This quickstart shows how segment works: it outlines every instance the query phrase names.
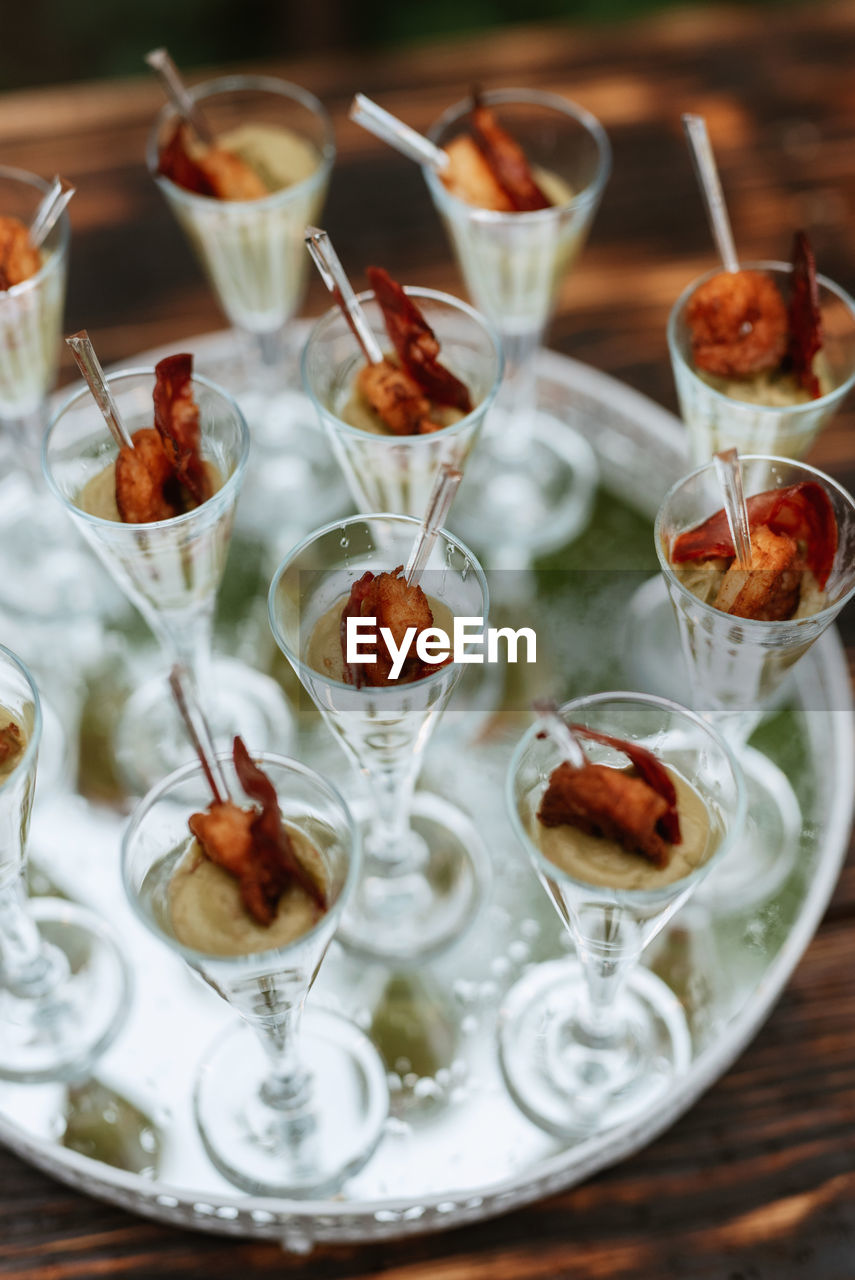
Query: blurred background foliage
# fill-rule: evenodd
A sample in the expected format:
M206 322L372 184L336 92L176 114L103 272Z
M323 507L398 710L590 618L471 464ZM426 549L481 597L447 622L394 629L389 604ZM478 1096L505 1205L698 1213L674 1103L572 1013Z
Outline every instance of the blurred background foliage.
M559 21L611 22L673 6L686 0L424 0L420 3L409 0L1 0L3 34L0 43L0 90L76 80L143 74L142 57L150 48L166 43L179 64L189 68L257 58L286 58L328 49L358 49L473 32L513 23Z

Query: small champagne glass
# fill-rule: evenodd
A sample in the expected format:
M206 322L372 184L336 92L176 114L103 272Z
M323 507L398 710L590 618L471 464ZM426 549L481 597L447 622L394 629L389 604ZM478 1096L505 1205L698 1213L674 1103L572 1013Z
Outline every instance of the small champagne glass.
M483 92L482 99L523 148L536 174L560 180L567 197L550 207L532 212L503 213L476 207L451 194L430 164L422 169L432 198L446 227L472 300L499 330L505 358L505 379L484 439L468 476L458 522L465 537L489 551L498 567L527 567L532 557L562 545L582 529L589 518L598 475L594 455L586 440L571 425L537 409L536 357L559 290L584 243L610 171L612 154L604 129L591 114L561 96L533 90L511 89ZM469 98L450 107L428 131L430 140L442 148L463 130L472 104Z
M782 403L764 403L758 391L756 401L750 397L751 383L734 379L725 393L721 382L696 369L691 352L691 335L686 317L688 305L696 290L723 271L718 267L688 285L675 304L668 321L668 342L681 413L687 429L690 461L694 467L706 463L717 452L736 446L741 454L763 454L796 459L804 458L817 436L836 413L855 382L855 301L838 285L820 274L817 278L824 344L815 360L825 389L819 397L788 404L785 394ZM741 269L765 273L772 278L786 303L791 293L792 265L771 261L740 264Z
M0 293L0 448L3 476L0 495L0 605L24 620L48 621L103 613L108 604L99 574L87 550L68 538L68 522L46 493L41 472L39 451L48 415L48 398L57 376L70 242L70 225L67 212L62 212L40 246L43 263L35 275ZM31 227L38 207L51 191L51 184L35 174L0 165L0 215L14 218Z
M316 430L312 410L299 385L299 347L293 341L291 323L302 302L309 264L302 239L307 225L319 220L336 151L331 121L320 101L303 88L275 77L241 74L206 81L189 89L189 96L217 140L246 125L283 129L316 164L304 177L264 197L251 200L223 200L190 192L159 172L161 146L179 118L171 104L162 108L150 136L147 151L148 167L196 253L226 315L242 341L243 359L234 390L252 431L253 451L240 520L267 540L287 520L289 532L302 534L320 518L329 518L347 502L341 479L322 433Z
M0 645L0 738L4 743L11 723L20 737L20 749L0 762L0 1079L29 1083L83 1077L116 1037L125 1020L130 998L130 974L109 929L95 914L72 902L47 897L28 901L25 884L25 858L42 724L39 694L30 672L11 651Z
M745 496L808 481L820 484L828 496L837 522L838 542L833 565L825 590L825 604L815 614L779 621L737 618L716 608L690 590L684 567L671 564L670 550L679 534L699 524L723 506L715 463L708 463L685 476L665 496L657 517L654 534L656 549L678 626L694 708L717 727L732 745L745 775L748 798L748 820L737 851L720 866L703 891L704 900L727 910L745 907L769 897L789 874L801 829L801 811L785 775L762 752L748 746L748 740L796 662L834 621L855 591L855 501L835 480L805 464L771 456L751 455L740 458Z
M128 899L145 926L196 971L241 1017L215 1044L200 1068L194 1092L194 1118L211 1161L227 1179L251 1193L295 1197L330 1195L369 1159L381 1137L389 1105L385 1069L369 1039L346 1018L305 1002L358 875L361 855L359 833L339 793L319 775L296 761L263 752L255 757L275 788L284 822L311 842L324 867L328 908L313 927L286 944L246 954L207 953L182 944L174 934L169 905L169 886L173 871L193 842L187 818L210 804L211 793L201 764L189 764L167 777L144 798L132 816L123 840L122 869ZM230 752L217 757L232 796L242 795Z
M354 383L365 358L339 307L333 307L316 324L305 346L302 361L304 384L342 468L355 503L360 511L388 511L420 518L442 464L448 463L461 470L476 443L501 381L502 355L497 333L475 310L451 296L428 289L408 287L405 292L412 297L440 342L443 362L466 384L475 408L457 422L431 433L406 436L386 434L355 425L346 419L354 394ZM383 316L371 290L356 296L373 332L383 333Z
M576 947L576 958L536 965L509 991L499 1016L500 1063L512 1097L531 1120L560 1137L585 1135L642 1120L691 1061L691 1039L683 1007L664 982L637 963L644 949L738 840L746 806L740 768L724 739L699 716L665 699L630 693L607 693L573 700L560 709L563 720L644 747L692 788L705 808L708 827L695 869L677 879L637 858L649 872L643 887L621 887L604 872L591 883L547 857L540 844L538 811L552 771L564 760L563 745L536 723L521 740L509 767L507 797L513 828ZM617 766L620 759L613 748L578 736L589 762Z
M273 748L288 749L293 722L279 684L235 659L210 660L216 597L227 557L237 503L249 451L249 432L239 407L226 392L200 375L193 375L191 387L200 412L201 449L204 460L215 468L222 482L210 498L191 511L165 520L135 525L88 510L90 486L106 472L118 449L88 388L73 394L57 413L44 440L43 462L48 484L122 590L142 614L160 644L168 667L178 663L190 670L201 699L210 709L214 733L219 742L230 741L237 731ZM127 702L117 731L116 752L125 779L139 794L192 754L161 675L143 684ZM152 425L153 368L119 371L106 380L128 432Z
M319 659L318 636L327 631L334 649L339 645L340 615L353 583L367 571L388 572L407 561L420 522L407 517L379 513L328 525L298 545L278 568L269 591L269 614L274 637L328 725L367 786L369 795L353 806L365 825L366 864L338 935L347 945L369 955L408 962L444 949L468 927L483 896L489 871L486 852L474 826L459 810L438 796L414 790L426 746L461 674L462 666L454 661L411 683L378 687L349 685ZM419 583L431 602L435 624L449 631L456 616L487 621L488 595L486 579L474 555L453 536L441 530Z

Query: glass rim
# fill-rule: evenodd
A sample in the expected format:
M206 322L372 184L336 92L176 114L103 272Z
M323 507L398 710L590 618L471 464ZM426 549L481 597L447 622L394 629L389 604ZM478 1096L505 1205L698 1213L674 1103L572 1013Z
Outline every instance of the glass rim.
M138 802L127 822L121 841L121 876L125 894L135 914L148 930L190 962L194 960L235 966L256 963L265 956L284 955L293 947L316 935L326 923L339 919L359 875L362 861L362 841L360 828L339 789L320 773L296 759L268 751L250 753L253 761L262 765L285 765L290 773L297 773L322 787L340 808L349 829L351 848L346 875L337 899L308 931L282 946L239 955L225 955L206 952L187 946L161 928L141 906L137 889L133 886L130 873L131 843L146 817L156 803L163 799L172 787L186 781L195 774L203 776L203 768L198 760L190 760L154 785ZM215 759L233 766L233 753L226 751L215 752Z
M64 416L76 403L93 394L85 383L67 397L54 414L44 434L41 447L42 469L50 489L72 515L89 523L94 527L116 528L117 524L126 529L142 532L174 528L189 522L210 503L240 487L248 460L250 445L250 435L247 422L237 402L228 391L202 374L192 373L191 380L204 386L222 397L237 416L241 442L240 452L233 470L219 489L195 508L163 520L139 523L109 520L86 511L76 505L64 494L55 480L48 462L48 449L55 432ZM156 369L152 366L119 369L106 375L108 386L124 378L147 376L154 378ZM92 406L100 414L93 397ZM112 439L105 423L105 433Z
M715 277L726 273L726 269L720 264L692 280L682 291L670 310L667 325L667 340L672 362L688 372L694 381L702 385L705 393L717 403L727 408L735 405L763 415L786 416L795 420L835 400L842 400L855 383L855 363L849 376L837 386L820 396L795 405L777 406L758 404L741 400L718 390L705 381L680 350L676 332L678 321L692 294L703 284ZM817 273L817 283L835 296L849 310L855 328L855 299L841 286L823 274ZM778 260L758 260L740 263L740 269L792 274L792 264Z
M436 443L437 436L445 439L456 435L472 425L472 419L486 415L497 395L504 373L505 359L498 331L486 317L469 304L451 294L425 287L404 285L404 291L408 296L450 304L452 308L466 315L481 327L491 342L496 360L496 373L490 388L472 410L458 421L434 433L401 435L370 432L346 422L321 402L315 393L308 374L309 349L325 335L325 329L339 319L346 325L340 309L334 304L315 321L303 347L300 360L301 379L304 389L321 417L332 419L341 433L363 441L367 439L378 441L379 447L405 446L415 448L427 447ZM375 301L374 290L363 290L355 296L359 303ZM359 345L354 336L354 345L359 350Z
M41 699L35 679L28 666L7 646L0 644L0 657L16 669L28 685L33 699L34 713L32 730L22 757L7 776L0 781L0 795L14 784L32 768L40 743L43 725Z
M56 224L60 234L60 241L56 253L47 255L36 273L28 278L0 293L0 304L9 299L19 298L39 287L49 275L55 271L68 252L71 234L70 221L67 208L64 208ZM21 183L39 190L44 196L51 189L51 183L35 173L14 166L0 165L0 180L4 179Z
M197 202L206 207L226 207L242 211L255 208L267 209L283 204L326 180L336 156L336 149L332 119L321 101L310 91L286 79L262 74L225 75L200 82L188 89L191 100L196 103L217 94L253 90L291 99L308 109L321 121L325 140L319 150L320 160L317 168L300 181L252 200L225 200L190 191L158 172L160 152L159 142L162 126L167 120L179 116L174 107L168 102L158 112L146 143L146 162L150 174L157 184L187 203Z
M268 619L276 643L299 676L304 670L330 688L387 700L393 695L400 696L401 690L412 688L426 688L439 681L448 670L460 664L444 663L431 673L414 682L384 686L356 686L330 677L310 666L299 654L295 654L283 637L275 606L279 587L282 579L295 560L314 543L332 532L341 531L354 524L372 521L396 522L417 529L422 522L417 518L388 512L379 512L356 515L333 521L306 536L289 551L274 573L268 593ZM485 573L478 559L464 542L442 527L437 534L466 556L470 562L481 590L485 626L489 613L489 591Z
M680 581L664 551L661 529L663 513L667 504L680 488L703 472L714 469L715 464L712 460L691 470L669 488L662 500L654 522L654 545L666 583L675 585L683 595L697 607L716 617L731 619L732 624L759 635L762 630L774 635L776 628L805 627L820 620L828 626L855 594L855 574L851 587L839 600L810 615L798 619L768 620L741 618L727 614L696 596ZM747 454L739 456L742 463L779 464L804 470L819 483L837 493L852 510L855 519L855 500L842 485L822 471L799 460L771 455Z
M430 191L437 203L444 200L466 212L470 219L490 224L503 225L535 224L546 221L560 213L596 204L609 177L612 165L612 149L606 130L596 116L578 103L557 93L529 88L486 89L481 96L484 102L498 104L518 102L549 108L574 119L585 129L594 141L598 155L597 167L593 179L567 201L544 209L523 211L506 211L488 210L472 204L449 192L432 166L426 163L421 166ZM435 144L443 129L470 109L472 101L471 95L452 104L430 125L426 136Z
M536 845L522 823L514 796L514 783L524 755L541 730L537 722L529 727L515 748L506 776L505 797L514 831L537 868L550 878L569 883L585 891L593 890L602 895L625 896L630 903L654 905L666 896L670 901L686 888L695 885L730 849L742 830L747 811L747 793L743 774L735 753L720 732L694 711L672 700L654 695L619 690L581 696L567 701L557 709L565 723L580 708L612 703L639 704L676 713L706 734L726 758L736 789L736 801L732 821L721 842L709 857L688 874L658 889L631 889L592 884L573 876L548 859Z

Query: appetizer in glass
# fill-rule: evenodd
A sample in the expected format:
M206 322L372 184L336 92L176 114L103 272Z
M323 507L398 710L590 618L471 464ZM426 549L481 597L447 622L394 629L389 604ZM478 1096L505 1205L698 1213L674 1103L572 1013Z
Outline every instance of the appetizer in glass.
M377 343L364 352L347 308L333 307L314 327L303 353L303 380L342 467L355 502L361 510L421 516L441 466L448 462L461 470L477 440L501 380L502 358L497 337L489 324L466 304L436 291L401 286L382 268L370 267L366 270L372 290L355 298L373 335L385 327L390 350Z
M508 803L514 829L576 947L576 958L535 965L507 994L499 1019L500 1061L511 1095L532 1120L558 1136L585 1135L642 1118L690 1063L690 1035L681 1003L665 983L637 963L645 948L738 839L746 806L739 767L724 740L698 716L666 700L630 693L609 693L578 699L561 707L562 734L544 720L530 728L517 749L508 774ZM568 727L572 736L570 753L565 740Z
M500 335L506 363L505 380L482 447L469 474L460 520L463 532L479 546L489 546L497 562L512 565L560 545L580 530L588 519L597 473L593 453L585 440L566 423L538 411L535 360L560 287L583 245L611 167L610 147L602 126L586 111L562 97L537 91L508 89L487 92L451 106L429 130L429 137L449 158L443 168L423 167L428 188L452 241L465 282L478 309L494 323Z
M813 254L804 232L795 236L791 264L773 262L744 264L738 271L714 270L691 284L678 299L669 318L668 340L682 415L687 426L691 461L698 466L722 449L736 446L740 451L801 459L841 404L855 381L855 302L837 285L816 273Z
M21 619L44 621L104 613L108 605L100 576L88 550L69 541L67 520L45 492L39 452L48 414L48 399L57 377L71 228L64 207L73 191L57 179L52 184L33 174L0 165L0 468L2 472L2 501L0 505L0 604Z
M235 402L220 388L192 372L192 355L182 354L165 358L155 369L124 371L109 376L106 383L131 444L118 449L106 428L101 409L88 389L75 393L57 414L44 441L44 465L49 485L113 577L150 625L170 666L177 661L190 669L211 712L216 738L230 740L239 728L249 726L258 741L277 747L290 743L292 717L277 683L233 659L210 660L216 596L224 568L249 447L247 426ZM189 755L161 676L144 684L128 701L119 726L116 748L121 769L130 785L142 790Z
M251 1193L303 1197L331 1194L368 1160L381 1136L389 1104L385 1070L375 1049L357 1026L331 1011L303 1006L359 872L360 836L337 790L299 762L268 754L252 757L239 737L228 754L206 756L172 774L146 796L132 817L123 842L123 878L130 902L148 929L180 955L244 1020L219 1039L200 1068L194 1092L194 1117L208 1155L225 1177Z
M148 143L148 166L194 249L229 320L244 339L245 367L233 389L249 422L254 442L243 520L256 532L275 541L279 525L302 532L321 516L331 516L340 507L343 494L338 472L322 434L315 430L311 409L299 388L298 352L290 343L289 324L301 305L308 265L302 241L306 225L319 219L335 154L331 122L321 103L303 88L268 76L230 76L193 86L189 91L194 123L181 118L172 104L163 108Z
M274 637L333 733L367 785L368 794L355 804L357 816L365 820L366 865L338 935L346 944L366 953L390 959L412 960L443 949L466 929L483 894L488 871L486 852L473 825L459 810L433 793L413 792L427 743L461 673L460 663L436 656L426 662L417 651L418 636L437 627L451 635L455 618L481 619L486 626L488 598L485 576L471 552L445 531L440 531L418 586L408 585L403 571L420 525L414 519L383 514L359 517L323 528L293 550L277 571L270 588L269 611ZM367 630L361 643L369 657L358 665L347 662L347 619L376 619L374 640ZM408 641L401 664L378 629L385 625L396 648Z
M737 560L714 463L698 468L675 485L663 501L655 526L656 549L676 616L695 708L716 724L733 745L745 773L749 800L749 819L738 855L728 859L710 882L709 891L735 907L768 895L789 872L788 858L799 839L800 813L786 779L763 754L747 746L748 738L769 709L771 700L797 661L835 619L855 590L855 501L829 477L804 464L767 456L746 456L740 460L750 528L751 558L747 566Z
M31 675L15 655L0 645L0 1079L33 1082L82 1078L119 1033L127 1014L130 992L130 974L109 929L96 915L72 901L50 898L28 900L25 882L26 846L32 808L42 723L39 695Z

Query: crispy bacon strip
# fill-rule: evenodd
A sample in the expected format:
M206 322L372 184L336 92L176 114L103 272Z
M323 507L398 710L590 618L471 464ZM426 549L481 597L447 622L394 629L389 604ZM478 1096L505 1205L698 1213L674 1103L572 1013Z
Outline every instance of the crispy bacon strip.
M536 183L522 147L499 124L492 110L484 105L477 91L473 93L473 108L470 119L471 132L476 144L487 162L498 184L506 194L514 210L520 212L532 211L551 207L551 202Z
M234 739L233 756L236 773L246 794L259 805L261 809L244 809L230 800L215 800L206 812L193 813L188 821L190 830L199 842L206 856L238 880L242 899L249 914L261 925L269 926L275 918L281 896L294 881L305 890L321 910L326 910L326 896L321 886L299 861L292 842L283 824L275 790L267 777L252 760L241 738Z
M177 185L191 192L208 197L216 197L216 190L209 176L197 161L192 157L188 148L188 127L179 121L159 153L158 172Z
M538 820L547 827L570 825L590 834L615 841L628 851L640 854L658 867L667 866L670 849L660 830L668 803L644 780L607 766L590 763L578 769L563 761L552 773L538 812Z
M387 331L402 365L428 397L436 404L452 406L466 414L472 411L472 403L468 388L438 361L440 345L434 333L413 301L382 267L368 267L366 273L382 311Z
M824 588L834 563L838 539L838 529L833 507L827 492L817 481L806 481L751 496L746 500L750 529L764 525L775 533L787 535L797 542L805 543L805 563L815 577L820 588ZM716 558L732 558L736 555L723 507L702 523L685 531L676 538L670 550L670 559L674 564Z
M285 877L283 887L278 889L276 902L289 881L295 880L323 911L327 907L326 892L299 860L292 841L284 826L275 789L269 779L250 756L240 736L234 738L233 757L236 774L247 796L261 806L251 822L251 831L254 861L270 867L273 881L277 886Z
M192 354L184 353L166 357L155 366L156 381L153 394L155 426L161 438L166 455L180 481L190 492L198 503L204 502L211 494L210 481L200 455L201 437L199 423L199 410L194 398L191 379L193 362Z
M671 844L678 844L682 840L677 809L677 792L670 774L653 753L635 743L600 733L578 724L569 726L575 734L614 748L627 756L644 781L666 801L667 811L660 820L659 827L661 835Z
M441 663L422 663L415 651L415 641L421 631L433 626L433 615L427 598L419 586L408 587L403 576L403 566L399 566L391 572L375 575L369 570L352 586L349 598L342 611L340 629L341 648L347 681L359 688L366 684L375 687L412 683L435 671L451 658ZM348 664L346 656L346 626L348 617L376 617L378 636L375 663ZM416 627L417 631L398 679L391 679L392 657L379 632L381 627L389 628L396 645L401 645L408 627Z
M821 395L819 380L813 369L813 360L822 346L823 334L815 260L806 233L800 231L795 234L792 257L792 284L788 315L789 339L786 360L801 386L815 399Z
M371 587L375 575L370 571L366 571L361 578L352 585L349 597L342 611L340 625L340 642L346 680L358 689L364 685L366 664L356 664L355 669L347 661L347 649L346 640L347 618L365 616L362 605L371 595Z
M269 194L268 188L252 167L236 153L216 145L206 147L194 141L192 133L186 124L179 122L159 153L158 171L178 185L194 193L221 200L242 201L259 199Z

